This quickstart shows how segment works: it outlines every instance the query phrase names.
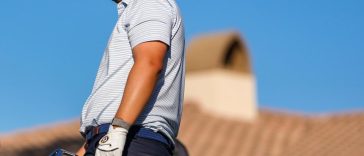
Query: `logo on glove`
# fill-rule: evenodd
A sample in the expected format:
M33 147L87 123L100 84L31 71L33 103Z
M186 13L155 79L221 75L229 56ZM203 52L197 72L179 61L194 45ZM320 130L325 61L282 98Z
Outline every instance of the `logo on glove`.
M106 143L108 141L109 137L105 135L105 136L101 138L100 143Z

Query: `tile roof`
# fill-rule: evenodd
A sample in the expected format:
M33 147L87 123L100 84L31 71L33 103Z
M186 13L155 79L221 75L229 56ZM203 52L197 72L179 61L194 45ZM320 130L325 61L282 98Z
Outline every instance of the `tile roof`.
M290 148L284 152L284 155L295 156L356 156L364 156L364 113L355 113L353 114L347 114L339 116L329 117L324 117L320 119L316 120L312 122L312 128L311 132L301 139L294 147Z
M200 156L200 155L217 156L264 156L277 156L281 154L286 150L288 146L293 146L303 136L310 130L309 121L305 118L291 114L287 114L264 111L260 111L259 117L255 121L249 122L228 120L220 117L217 117L212 114L201 112L197 105L190 105L185 105L184 117L182 121L179 138L184 143L185 143L191 155Z
M178 137L187 147L191 156L299 156L323 156L327 155L332 156L361 156L364 152L363 148L364 142L364 112L350 113L322 116L305 116L268 110L260 110L259 117L255 120L250 122L228 119L203 111L195 104L185 104L183 116L179 135ZM80 121L77 120L34 129L29 131L24 131L0 136L0 156L37 155L46 155L58 146L74 152L82 143L82 138L78 132L79 122Z
M252 122L237 121L227 120L208 113L201 112L197 105L186 105L181 126L180 140L185 143L191 155L199 156L203 155L214 156L322 156L326 155L333 156L362 156L364 153L364 118L364 112L349 113L318 117L297 115L288 113L265 110L261 110L258 118Z
M80 121L76 120L65 122L55 123L51 125L38 127L26 130L19 131L8 134L0 134L0 156L45 156L49 154L58 147L69 149L74 151L81 146L82 142L82 137L78 131L79 127L79 122Z

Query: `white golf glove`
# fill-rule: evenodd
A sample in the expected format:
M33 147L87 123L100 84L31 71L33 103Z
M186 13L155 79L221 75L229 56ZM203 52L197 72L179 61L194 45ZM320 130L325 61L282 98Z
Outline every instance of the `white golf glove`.
M108 133L99 140L99 144L96 150L96 152L95 156L122 156L123 151L128 131L127 129L120 127L113 128L113 127L114 126L110 125Z

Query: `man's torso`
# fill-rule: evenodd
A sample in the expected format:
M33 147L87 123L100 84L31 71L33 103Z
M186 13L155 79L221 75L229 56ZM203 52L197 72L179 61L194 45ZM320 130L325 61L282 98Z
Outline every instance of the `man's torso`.
M82 111L80 132L84 132L86 126L96 126L105 123L110 123L118 108L122 97L129 72L134 63L132 55L132 48L135 44L149 40L154 36L166 31L166 29L154 29L148 32L148 24L137 29L133 27L135 18L139 16L141 9L150 9L150 7L163 13L170 15L172 24L168 32L170 32L169 41L170 46L165 58L164 67L157 82L157 84L148 103L136 122L142 126L163 132L172 139L177 136L181 116L184 90L185 59L184 45L185 47L183 22L178 8L174 0L123 0L118 6L118 12L119 18L111 35L103 56L101 60L92 91L85 103ZM136 30L141 31L145 26L144 37L135 36L140 32L131 32ZM159 16L154 17L147 14L148 18L159 20ZM151 22L150 27L155 26ZM165 20L164 17L161 21Z

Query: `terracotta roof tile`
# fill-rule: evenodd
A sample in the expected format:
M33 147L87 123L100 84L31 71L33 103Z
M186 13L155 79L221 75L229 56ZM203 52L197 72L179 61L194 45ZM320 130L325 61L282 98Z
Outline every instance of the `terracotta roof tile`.
M179 138L187 147L191 156L327 156L361 156L364 152L364 113L348 113L336 115L315 117L297 115L293 114L268 110L261 110L258 117L255 121L247 122L236 120L226 119L203 111L195 104L185 104L179 135ZM31 130L18 132L0 136L0 155L12 156L27 155L32 156L47 155L58 146L74 152L82 143L82 138L78 132L79 124L78 120L72 121L35 128Z
M0 135L0 156L14 156L33 155L37 156L42 155L47 155L53 150L58 147L68 148L66 149L74 150L81 145L82 137L78 131L79 125L79 121L77 120L67 122L57 123L47 126L43 126L26 130L15 132L8 134L4 134Z
M216 155L233 156L245 155L254 156L270 156L293 155L297 150L312 146L319 147L310 143L317 140L317 144L324 142L328 148L323 149L317 148L317 150L324 150L319 153L324 153L331 150L331 148L338 148L335 146L343 146L337 149L345 150L346 148L354 151L361 152L355 145L364 145L358 135L363 135L361 125L363 120L361 118L362 113L358 113L324 117L314 117L304 116L280 112L265 110L260 111L259 118L253 122L234 121L221 118L202 111L195 104L186 104L179 137L186 145L191 155L196 156L207 155L212 156ZM347 143L334 144L333 141L340 138L349 139ZM350 140L347 135L356 136L354 140ZM339 153L330 153L332 156ZM308 140L304 144L302 140ZM313 155L312 153L301 155ZM346 130L351 128L351 131ZM320 134L325 132L325 135ZM343 137L336 137L340 135Z
M285 153L285 155L298 156L302 155L319 156L327 155L346 156L348 155L353 156L362 156L364 152L363 145L364 147L364 113L354 113L352 114L344 114L339 116L329 117L324 117L319 120L313 121L313 129L303 138L293 147L289 149Z

